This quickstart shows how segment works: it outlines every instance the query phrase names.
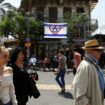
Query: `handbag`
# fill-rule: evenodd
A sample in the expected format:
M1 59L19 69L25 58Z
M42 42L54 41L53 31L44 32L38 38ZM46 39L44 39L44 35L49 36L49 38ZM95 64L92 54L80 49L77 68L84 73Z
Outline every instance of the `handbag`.
M30 79L30 95L34 97L34 98L38 98L40 95L40 93L36 85L36 83L31 77Z
M38 81L39 79L38 73L35 71L35 80Z
M38 98L40 95L40 93L36 85L35 83L34 87L35 85L33 95L34 98Z
M39 79L39 77L37 72L35 71L36 72L32 73L29 74L31 78L36 80L37 82Z

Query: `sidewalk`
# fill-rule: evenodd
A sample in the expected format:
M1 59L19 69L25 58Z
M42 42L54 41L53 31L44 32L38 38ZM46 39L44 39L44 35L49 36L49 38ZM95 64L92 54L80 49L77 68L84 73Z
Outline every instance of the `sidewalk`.
M55 77L54 72L49 72L37 71L39 75L39 81L36 82L38 83L36 83L41 94L41 95L38 99L34 99L32 96L31 100L30 98L27 104L28 105L74 105L73 91L74 91L72 87L71 88L72 81L74 77L74 76L71 69L66 70L69 71L69 74L66 73L65 79L66 85L66 92L63 94L58 94L59 90L60 92L60 87L58 85L55 80Z
M27 104L28 105L74 105L73 92L73 90L71 86L73 78L73 74L71 71L68 75L66 72L65 78L66 88L66 92L63 94L58 94L61 89L60 88L57 83L56 84L54 72L49 72L37 71L37 72L39 75L39 79L36 83L41 94L41 95L38 99L34 99L32 96L31 100L30 98Z

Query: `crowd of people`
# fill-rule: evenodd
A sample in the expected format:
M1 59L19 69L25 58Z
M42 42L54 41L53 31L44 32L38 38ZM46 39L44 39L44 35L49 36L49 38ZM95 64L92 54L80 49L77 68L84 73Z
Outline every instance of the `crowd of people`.
M26 105L29 95L31 98L32 94L32 90L31 90L32 88L30 82L31 79L34 79L32 78L30 78L30 76L27 71L26 73L25 67L23 62L25 57L23 49L19 47L15 48L12 52L10 56L9 57L9 52L7 48L3 47L0 47L0 100L2 101L3 105ZM7 63L8 61L9 59L9 63Z
M104 79L102 71L105 67L105 58L104 47L100 46L97 40L96 39L93 39L86 41L84 46L82 48L84 52L84 55L81 54L80 51L77 46L74 47L72 51L72 55L73 69L74 78L72 83L74 90L74 95L75 105L103 105L104 101L104 87L105 89ZM3 105L26 105L26 104L28 101L28 96L32 97L31 96L30 79L30 75L26 72L25 68L26 69L23 62L24 62L25 56L24 52L22 48L18 47L13 50L11 54L9 54L9 52L7 48L1 46L0 49L0 100L2 101ZM66 90L65 85L65 76L67 69L67 61L68 57L65 54L65 50L63 49L61 49L56 57L54 55L54 58L56 62L54 65L56 65L55 76L56 74L55 79L61 90L59 93L65 93ZM49 57L50 56L46 56L43 61L43 71L46 71L46 68L50 69L50 65L51 61ZM37 60L34 54L29 60L29 65L36 65ZM9 66L8 63L8 59L9 61Z

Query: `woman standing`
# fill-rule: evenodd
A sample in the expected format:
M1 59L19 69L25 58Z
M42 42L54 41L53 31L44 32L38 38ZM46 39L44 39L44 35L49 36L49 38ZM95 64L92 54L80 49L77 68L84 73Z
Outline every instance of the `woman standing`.
M24 54L22 48L18 48L14 49L13 53L12 51L10 62L11 62L11 66L13 69L13 79L15 88L16 96L18 103L18 105L26 105L26 104L28 100L29 90L30 90L29 87L29 76L27 72L25 72L23 62L24 58Z
M61 89L62 90L58 93L64 93L65 91L65 75L67 66L66 63L66 58L64 54L65 52L62 48L62 51L61 49L58 55L58 68L55 74L56 74L56 78L55 79L60 87Z
M11 67L7 67L5 64L7 63L9 55L9 51L4 47L0 47L0 98L3 104L4 105L17 105L17 101L16 100L14 88L13 81L13 77L12 68Z

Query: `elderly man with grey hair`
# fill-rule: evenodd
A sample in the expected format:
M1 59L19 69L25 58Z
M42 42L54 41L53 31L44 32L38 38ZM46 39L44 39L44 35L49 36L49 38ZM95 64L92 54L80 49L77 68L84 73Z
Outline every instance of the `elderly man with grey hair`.
M104 94L103 96L104 90L104 80L103 76L102 71L98 64L98 59L99 59L102 52L104 48L103 47L99 45L98 41L96 39L92 39L85 42L85 46L81 48L83 48L85 52L85 54L84 58L81 62L77 69L77 72L73 80L74 91L75 101L75 105L104 105Z

